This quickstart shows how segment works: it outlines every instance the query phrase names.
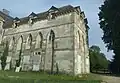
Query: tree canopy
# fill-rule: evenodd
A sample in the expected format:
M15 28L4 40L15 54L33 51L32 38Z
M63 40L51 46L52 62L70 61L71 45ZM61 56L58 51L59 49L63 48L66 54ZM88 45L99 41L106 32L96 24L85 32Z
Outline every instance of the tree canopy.
M90 50L90 54L89 52L90 56L89 54L90 58L90 67L91 71L102 69L108 69L108 61L105 56L105 54L100 52L100 48L97 46L93 45L94 46L91 46L89 50ZM99 50L97 49L99 48Z
M120 22L119 24L120 20L120 0L105 0L103 5L101 5L99 14L98 13L100 22L99 25L100 23L100 27L103 31L103 35L102 39L106 45L107 49L109 50L113 50L113 51L115 54L114 58L112 62L111 66L114 67L114 71L120 72L120 51L119 53L120 49Z

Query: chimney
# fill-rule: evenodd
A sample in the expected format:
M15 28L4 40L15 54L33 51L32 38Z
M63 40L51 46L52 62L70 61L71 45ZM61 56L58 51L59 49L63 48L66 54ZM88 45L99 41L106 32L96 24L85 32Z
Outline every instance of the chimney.
M4 9L2 9L2 12L7 15L9 15L10 12L8 10Z

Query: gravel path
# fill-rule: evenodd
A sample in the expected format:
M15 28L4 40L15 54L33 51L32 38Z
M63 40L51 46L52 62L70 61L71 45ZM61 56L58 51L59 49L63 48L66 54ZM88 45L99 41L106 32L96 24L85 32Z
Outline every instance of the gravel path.
M120 83L120 77L110 76L105 76L101 75L101 76L104 81L103 83Z

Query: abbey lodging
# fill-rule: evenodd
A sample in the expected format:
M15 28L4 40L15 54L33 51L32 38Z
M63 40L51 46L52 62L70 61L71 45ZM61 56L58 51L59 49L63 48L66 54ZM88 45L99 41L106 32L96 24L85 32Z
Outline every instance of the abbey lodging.
M2 11L0 11L0 56L2 56L4 52L6 47L8 47L6 63L6 70L8 69L9 70L16 67L17 62L19 61L19 63L21 64L17 65L21 67L21 71L41 71L39 70L49 71L53 70L55 72L63 72L68 73L73 75L84 74L89 73L90 71L89 55L88 38L88 31L89 27L88 27L84 12L81 11L80 6L74 7L70 5L69 5L58 8L53 6L51 8L44 12L40 13L37 14L33 12L29 15L25 17L21 18L16 17L14 18L10 16L6 13Z

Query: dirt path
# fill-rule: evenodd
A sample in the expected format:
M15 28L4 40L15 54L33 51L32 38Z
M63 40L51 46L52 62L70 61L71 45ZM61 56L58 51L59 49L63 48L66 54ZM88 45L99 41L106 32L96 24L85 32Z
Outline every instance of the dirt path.
M101 75L102 78L105 82L102 83L120 83L120 77L110 76L105 76Z

